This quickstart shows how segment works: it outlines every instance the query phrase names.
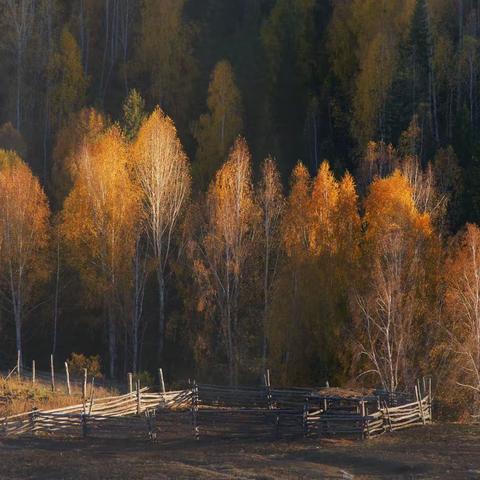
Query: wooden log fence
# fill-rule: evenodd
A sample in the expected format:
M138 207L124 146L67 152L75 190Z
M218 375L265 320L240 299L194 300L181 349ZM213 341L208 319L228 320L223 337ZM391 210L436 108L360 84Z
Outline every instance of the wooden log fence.
M206 437L250 438L313 437L345 437L368 438L418 425L424 425L432 421L432 410L431 385L419 383L415 384L416 397L414 401L394 406L399 400L386 396L354 398L331 397L299 388L280 389L271 387L267 381L265 387L229 387L216 385L191 383L187 389L161 392L153 392L137 383L134 391L121 395L100 398L96 398L93 378L89 394L85 392L82 404L42 411L34 410L0 419L0 435L10 436L15 435L60 432L84 435L142 435L153 440L176 434L192 435L197 440Z
M363 399L350 399L338 397L325 398L317 395L311 396L308 400L307 411L304 415L305 430L307 436L331 437L340 436L351 436L359 438L367 438L376 436L389 431L395 431L414 426L424 425L432 422L432 407L431 386L429 381L429 389L425 385L422 392L420 381L414 386L415 394L415 401L398 405L400 398L407 398L407 396L398 397L384 396L383 400L377 397L377 401L370 397Z
M295 408L303 409L303 405L307 396L311 394L311 390L303 388L273 388L268 385L261 387L234 387L204 384L198 384L200 405L204 405L228 407L236 407L240 408L244 407L273 408Z
M93 423L116 418L128 418L142 415L147 410L152 409L161 410L166 409L177 411L188 409L191 403L192 391L188 390L173 391L160 394L149 392L147 387L139 388L134 392L123 395L100 398L94 398L94 383L92 382L89 398L82 404L42 411L34 410L0 419L0 434L9 435L43 432L45 433L68 429L74 427L85 429L85 423L89 426Z

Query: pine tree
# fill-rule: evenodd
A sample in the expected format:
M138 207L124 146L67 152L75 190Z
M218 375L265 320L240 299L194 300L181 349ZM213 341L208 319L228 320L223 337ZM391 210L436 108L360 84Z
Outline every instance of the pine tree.
M415 6L411 16L406 39L399 45L399 57L386 113L389 134L388 140L396 143L402 131L406 130L413 116L417 114L430 118L431 103L433 94L432 89L433 76L432 63L432 44L428 7L426 0L415 0Z
M142 124L146 115L145 108L145 101L136 89L131 89L123 105L123 128L125 136L131 141L135 138Z

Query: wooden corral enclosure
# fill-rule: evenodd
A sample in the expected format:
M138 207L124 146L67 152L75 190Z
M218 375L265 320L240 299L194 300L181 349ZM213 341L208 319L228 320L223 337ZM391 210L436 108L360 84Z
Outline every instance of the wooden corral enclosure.
M232 387L191 383L187 388L177 391L153 392L137 383L136 389L124 395L102 398L94 398L93 388L82 404L46 411L35 410L1 419L0 435L11 435L61 432L65 434L92 436L149 438L153 440L172 439L187 436L197 439L208 438L241 438L262 439L314 437L348 437L362 439L417 425L424 425L432 421L432 400L430 379L425 379L415 385L413 395L375 391L367 395L360 395L339 389L274 388L269 385L258 387Z

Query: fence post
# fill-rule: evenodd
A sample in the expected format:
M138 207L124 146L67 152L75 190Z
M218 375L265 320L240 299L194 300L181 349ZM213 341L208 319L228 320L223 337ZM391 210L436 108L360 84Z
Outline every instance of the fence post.
M70 378L69 373L68 364L65 360L65 367L66 375L67 387L68 395L71 396L71 391Z
M361 419L362 417L361 424L361 439L368 437L368 427L366 417L365 403L362 399L360 402Z
M128 391L130 393L132 393L133 389L133 375L130 371L127 375Z
M141 380L137 379L136 384L136 393L137 411L137 415L140 414L141 408L140 388L140 381Z
M35 433L35 428L36 412L37 408L35 407L34 406L30 415L30 425L32 433L36 434Z
M198 387L194 379L192 386L191 407L192 423L192 427L193 433L195 440L199 440L199 432L197 420L198 412Z
M163 393L165 393L165 386L163 373L163 369L161 368L159 368L159 379L161 391Z
M418 390L418 394L420 405L421 415L423 423L424 424L426 424L425 413L423 406L423 401L422 396L424 396L426 392L424 390L423 394L422 392L419 379L417 379Z
M17 377L19 381L21 377L21 354L20 350L17 350Z
M430 422L433 422L432 402L432 394L431 381L432 379L430 375L428 378L428 386L429 408L429 412Z
M36 377L36 367L35 360L32 360L32 385L35 385Z
M93 405L94 395L94 385L95 377L92 377L91 384L90 399L89 410L88 415L91 415Z
M86 368L84 368L84 375L82 387L82 396L84 404L86 402L87 390L87 385L88 373Z
M309 399L307 396L304 401L303 412L303 431L304 437L307 437L309 432L308 431L308 421L309 403Z
M266 391L267 403L269 410L273 409L273 403L271 391L270 378L270 373L268 368L265 375Z
M389 409L388 405L386 401L384 401L384 406L386 414L387 422L389 429L389 431L393 431L392 426Z
M419 414L423 424L425 424L425 420L424 418L422 405L420 395L419 389L419 385L415 385L415 394L419 410Z
M81 415L82 432L82 436L85 438L86 437L88 432L87 427L87 416L85 412Z
M51 384L52 392L55 392L55 380L54 369L53 354L51 354L50 358L51 376Z

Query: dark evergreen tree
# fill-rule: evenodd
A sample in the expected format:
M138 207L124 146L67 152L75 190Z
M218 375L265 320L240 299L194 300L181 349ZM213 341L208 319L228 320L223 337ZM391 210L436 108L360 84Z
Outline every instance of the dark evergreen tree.
M416 0L415 7L411 19L407 36L400 46L396 72L392 86L390 98L387 106L386 121L387 126L386 133L387 142L397 143L401 133L408 128L412 118L417 114L421 116L427 112L427 118L431 116L430 112L431 94L431 67L430 63L431 47L431 37L429 29L428 13L426 0Z

